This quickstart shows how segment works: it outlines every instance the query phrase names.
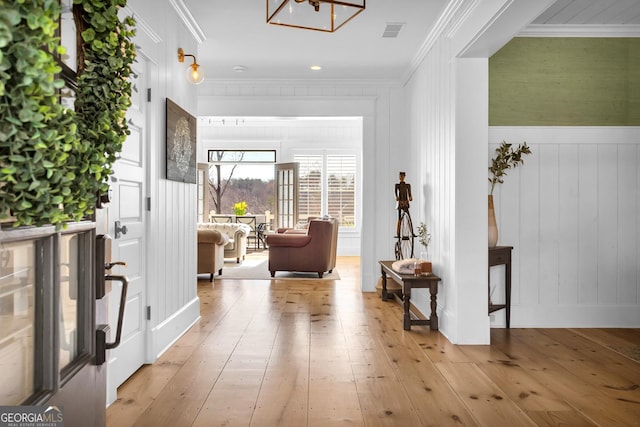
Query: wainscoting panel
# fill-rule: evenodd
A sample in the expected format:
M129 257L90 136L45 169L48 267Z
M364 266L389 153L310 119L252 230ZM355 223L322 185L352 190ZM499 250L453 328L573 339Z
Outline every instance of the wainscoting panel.
M490 131L489 161L502 139L517 145L526 140L533 153L524 159L524 165L509 171L504 184L496 188L494 195L499 232L499 245L513 245L512 296L512 327L554 326L563 327L594 326L594 309L598 314L597 326L639 327L640 321L640 127L584 127L566 128L492 127ZM504 294L503 269L494 268L491 274L492 300L497 303ZM498 327L504 324L504 316L497 313L491 324ZM554 307L554 325L548 325L550 307Z

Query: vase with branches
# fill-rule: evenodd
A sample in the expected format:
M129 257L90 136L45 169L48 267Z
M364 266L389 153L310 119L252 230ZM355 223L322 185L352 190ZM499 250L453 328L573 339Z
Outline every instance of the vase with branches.
M504 178L507 174L507 170L516 167L524 162L523 155L529 154L531 153L530 149L525 142L517 146L517 148L512 148L512 144L503 141L495 151L497 155L492 160L491 166L488 168L490 175L488 179L491 184L490 195L492 195L496 184L504 182Z
M529 146L524 142L513 149L512 144L503 141L495 151L496 155L492 158L491 165L488 169L489 173L489 181L491 185L488 198L489 234L488 239L489 247L496 247L498 238L498 232L493 201L493 194L496 184L500 184L504 183L504 178L507 174L507 170L514 168L524 163L523 155L531 154Z
M430 242L431 236L426 225L426 224L422 223L422 222L418 225L417 229L418 235L418 240L420 244L424 246L426 252L428 248L428 246Z
M431 263L428 259L428 246L431 239L431 235L426 224L422 222L417 226L417 235L419 243L425 248L420 254L421 272L427 274L431 272Z

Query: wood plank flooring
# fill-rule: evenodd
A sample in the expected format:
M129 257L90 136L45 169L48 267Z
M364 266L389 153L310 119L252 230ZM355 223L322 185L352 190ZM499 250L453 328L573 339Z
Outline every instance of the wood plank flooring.
M340 257L338 261L339 281L269 281L225 280L198 282L202 319L154 364L143 367L118 389L118 400L107 409L107 426L325 426L342 425L365 426L635 426L640 425L640 364L608 347L640 346L640 329L492 329L492 346L456 346L427 327L413 327L411 332L402 330L402 308L395 302L382 302L377 294L360 292L358 258Z

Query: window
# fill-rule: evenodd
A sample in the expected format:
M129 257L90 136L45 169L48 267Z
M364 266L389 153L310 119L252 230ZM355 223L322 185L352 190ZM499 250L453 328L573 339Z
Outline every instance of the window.
M322 216L322 197L323 193L322 189L323 155L295 155L293 160L299 164L299 168L298 187L299 191L298 196L298 214L300 220L308 221L308 217L318 216Z
M276 162L276 154L275 150L208 150L208 163L224 163L237 164L242 163L269 163L271 164Z
M234 213L234 204L244 201L247 205L246 214L264 214L266 220L270 225L275 207L275 187L274 166L276 159L276 150L208 150L208 164L202 167L207 169L199 178L198 220L203 222L210 221L211 215L218 214L225 215Z
M356 155L347 154L299 154L294 156L294 161L299 163L299 196L298 200L299 216L300 220L306 220L310 217L327 215L337 218L340 222L340 226L344 228L356 228L355 206L356 194Z

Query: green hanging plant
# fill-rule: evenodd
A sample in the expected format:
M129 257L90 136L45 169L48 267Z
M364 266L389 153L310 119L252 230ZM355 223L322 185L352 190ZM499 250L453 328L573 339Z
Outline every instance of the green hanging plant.
M117 155L122 149L122 144L130 133L126 119L126 113L131 103L131 66L136 56L135 47L131 40L135 34L133 28L135 24L132 18L128 17L121 21L118 17L118 10L126 5L126 0L74 0L74 16L78 30L81 35L83 43L79 58L78 89L76 93L75 111L77 116L78 131L82 141L82 149L74 155L76 163L82 167L78 170L81 178L76 181L75 202L78 210L92 210L98 195L108 190L108 178L113 172L112 167Z
M128 80L135 57L135 48L132 42L134 21L130 17L121 22L117 15L119 8L126 6L126 0L74 0L74 15L81 38L75 112L60 105L60 90L65 84L58 76L61 71L55 57L64 53L56 33L60 15L59 0L0 0L0 219L13 218L13 226L51 224L61 229L66 222L80 220L93 213L98 195L108 189L108 177L113 171L112 166L129 132L126 120L126 112L131 103L131 84Z
M63 207L72 198L75 175L67 169L70 153L77 148L76 126L73 113L60 105L58 91L64 86L64 82L55 76L61 71L53 55L64 52L55 36L60 14L60 7L57 0L24 0L8 2L0 0L0 220L12 216L15 220L14 225L32 225L59 224L74 217Z

